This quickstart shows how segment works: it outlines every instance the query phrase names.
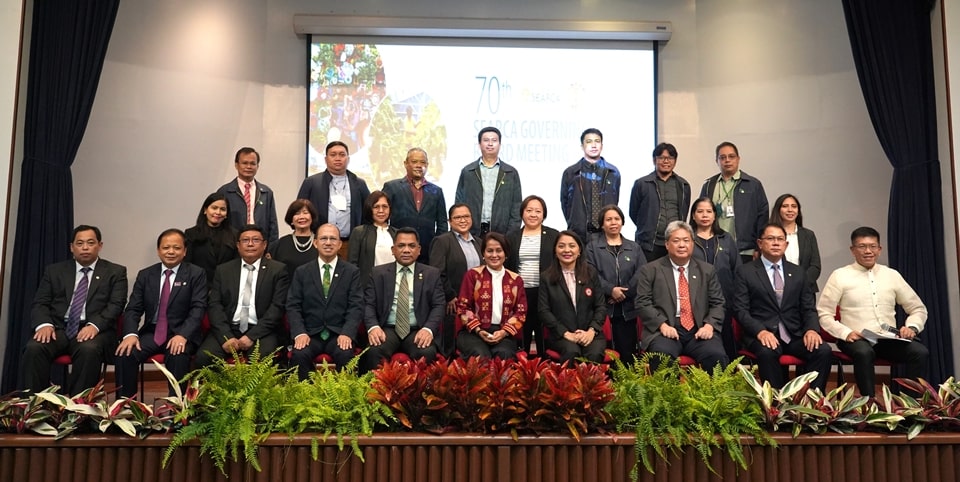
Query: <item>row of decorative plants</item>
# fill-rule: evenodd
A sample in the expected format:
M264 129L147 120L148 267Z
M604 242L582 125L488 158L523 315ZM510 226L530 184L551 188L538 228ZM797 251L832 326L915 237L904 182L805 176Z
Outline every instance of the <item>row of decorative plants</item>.
M159 400L156 408L129 398L110 403L102 384L71 398L56 393L54 389L35 394L11 394L0 398L0 428L9 433L33 432L62 438L73 433L118 431L141 438L155 432L176 432L165 454L165 463L182 444L195 439L222 471L229 460L245 460L259 471L258 445L271 434L315 433L312 453L317 456L319 441L335 435L342 450L348 439L354 454L363 459L357 438L384 431L507 433L514 437L563 432L577 438L588 433L635 433L637 459L652 473L651 450L661 457L692 446L708 466L712 450L721 448L744 469L748 465L740 442L743 435L773 446L769 432L810 433L872 431L903 432L911 439L922 430L956 430L960 423L960 384L951 378L936 388L924 381L896 380L919 397L892 393L886 386L878 400L855 396L853 388L843 385L825 394L809 387L813 374L799 376L779 391L757 381L750 369L734 364L711 373L664 362L656 373L648 373L646 358L629 367L615 361L614 367L585 363L568 366L538 359L500 360L442 360L432 363L388 363L366 376L356 375L355 362L343 370L317 370L308 382L299 382L291 371L277 371L271 359L254 353L244 365L222 363L191 373L188 392Z

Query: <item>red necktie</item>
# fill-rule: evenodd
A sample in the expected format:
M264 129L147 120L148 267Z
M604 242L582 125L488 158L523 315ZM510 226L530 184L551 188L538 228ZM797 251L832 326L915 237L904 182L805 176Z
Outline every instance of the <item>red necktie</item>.
M251 183L247 182L245 185L243 197L247 208L247 224L253 224L253 207L251 203Z
M168 324L167 315L168 304L171 288L170 279L174 271L170 269L166 269L164 282L162 286L159 302L156 327L154 334L154 342L161 348L167 339Z
M679 267L679 280L680 316L681 326L688 331L693 329L695 324L692 312L692 306L690 300L689 288L687 280L684 274L685 268L683 267Z

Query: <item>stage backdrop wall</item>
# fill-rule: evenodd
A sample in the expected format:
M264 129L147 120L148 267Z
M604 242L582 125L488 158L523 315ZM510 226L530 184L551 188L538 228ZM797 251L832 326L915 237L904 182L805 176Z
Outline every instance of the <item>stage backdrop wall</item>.
M429 17L667 20L673 23L673 37L660 50L659 136L679 149L678 172L689 180L697 192L703 179L716 172L714 145L726 139L739 145L743 170L763 180L771 204L778 194L791 191L802 201L805 225L817 232L823 261L822 286L831 270L850 261L848 233L859 224L873 225L885 233L891 168L875 160L883 155L866 113L851 55L841 5L829 0L802 2L779 0L736 2L653 0L530 0L521 3L505 0L465 3L436 0L356 0L348 4L326 0L174 0L163 2L132 0L121 4L92 116L74 167L77 221L102 226L105 236L102 257L127 265L132 278L139 268L155 261L155 237L163 228L192 226L204 196L235 176L231 157L239 146L255 146L263 156L258 179L275 189L280 218L303 178L306 142L306 39L293 33L292 16L297 13ZM571 59L570 76L603 75L604 66ZM652 146L639 146L631 159L609 159L616 164L649 163ZM564 228L561 214L552 212L545 224ZM626 205L633 179L625 179L621 204ZM558 160L557 183L560 169L577 159ZM609 138L606 145L631 141Z

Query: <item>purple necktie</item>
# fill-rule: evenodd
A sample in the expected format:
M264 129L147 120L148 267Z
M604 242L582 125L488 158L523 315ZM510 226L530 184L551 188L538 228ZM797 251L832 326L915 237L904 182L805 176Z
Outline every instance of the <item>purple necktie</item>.
M156 327L154 334L154 342L161 348L167 339L168 324L167 315L168 304L171 288L170 280L174 271L170 269L164 271L165 277L160 296Z
M778 303L782 303L782 300L784 288L784 282L780 272L780 264L773 264L773 281L775 294ZM791 337L782 320L779 324L780 339L787 343L791 342Z
M76 287L71 305L69 310L66 333L68 339L72 339L76 337L79 331L79 327L85 301L88 293L89 281L88 274L92 269L84 266L81 270L82 276Z

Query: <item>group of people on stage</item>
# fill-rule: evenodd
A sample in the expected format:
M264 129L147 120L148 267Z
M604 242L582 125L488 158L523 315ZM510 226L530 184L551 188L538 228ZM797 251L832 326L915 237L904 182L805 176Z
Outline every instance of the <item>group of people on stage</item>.
M103 237L96 226L77 226L70 247L74 259L46 267L29 320L34 332L25 349L22 387L38 391L49 385L51 361L63 354L71 355L73 366L67 389L73 394L97 383L103 362L115 355L119 396L135 395L139 364L159 353L177 378L232 352L246 352L258 343L262 354L286 346L301 379L308 378L317 356L325 353L340 368L367 346L359 366L366 372L399 351L413 358L460 355L511 358L521 350L550 353L561 361L580 359L601 362L608 342L603 329L609 318L612 347L629 363L642 351L692 357L705 368L727 365L742 347L756 355L761 378L781 387L786 380L778 358L785 353L804 359L803 370L819 372L813 385L824 389L832 355L821 333L834 337L840 350L852 357L860 393L874 394L873 357L905 362L909 378L925 374L928 352L916 339L928 316L921 300L896 271L876 263L881 250L879 232L863 226L852 233L850 250L856 262L835 271L816 300L821 264L815 234L804 226L799 199L790 193L778 196L771 212L761 181L741 170L738 147L726 141L715 148L719 173L705 180L695 200L689 183L675 172L678 154L672 144L658 144L652 153L653 172L633 182L627 214L637 227L633 240L621 233L626 217L620 203L621 172L602 156L602 132L591 127L580 135L584 156L561 174L561 200L566 230L546 227L547 203L536 194L522 198L518 171L499 158L501 131L491 126L478 132L480 157L462 168L453 205L447 210L443 189L427 180L428 154L421 148L410 148L403 162L407 174L370 193L366 183L348 169L348 145L336 140L325 146L326 170L305 179L283 218L294 232L280 238L273 190L256 179L261 157L253 148L242 147L234 158L237 177L204 199L194 227L164 230L157 239L158 263L139 271L128 301L126 269L99 257ZM894 309L899 303L909 316L898 328Z

